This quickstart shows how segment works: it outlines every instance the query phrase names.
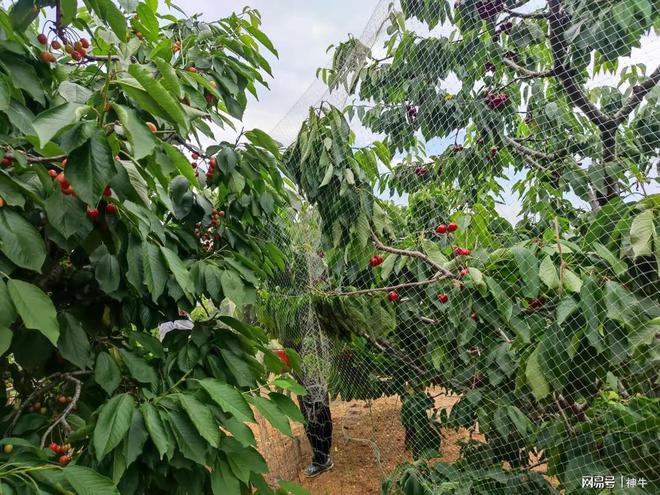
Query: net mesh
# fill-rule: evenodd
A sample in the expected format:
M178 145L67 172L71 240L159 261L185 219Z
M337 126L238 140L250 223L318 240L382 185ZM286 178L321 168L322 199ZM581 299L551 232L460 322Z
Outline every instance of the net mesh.
M503 0L422 1L380 2L362 36L334 46L332 63L318 72L318 79L272 133L289 147L284 159L299 205L267 233L289 261L262 292L258 316L282 346L296 349L302 358L298 378L310 393L299 401L308 426L297 431L297 449L265 429L261 435L273 477L289 478L304 462L349 462L347 451L362 445L370 452L355 469L372 466L369 483L323 490L323 484L311 485L313 493L355 493L382 486L383 493L427 494L560 493L657 493L660 452L658 413L659 258L657 177L660 147L659 72L658 4L649 1ZM399 444L389 437L401 433Z

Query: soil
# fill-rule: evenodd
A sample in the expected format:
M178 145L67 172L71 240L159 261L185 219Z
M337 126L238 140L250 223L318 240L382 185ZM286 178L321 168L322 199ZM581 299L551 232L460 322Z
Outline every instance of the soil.
M265 421L260 420L256 433L260 449L271 469L269 481L275 484L281 479L296 481L309 490L312 495L379 495L381 483L398 464L409 461L410 457L404 446L404 431L399 418L401 403L398 397L388 397L369 402L361 401L336 401L331 404L334 428L332 454L334 468L314 479L306 479L300 474L311 458L311 453L301 425L294 425L294 438L289 438L272 429ZM458 442L469 438L470 432L466 430L443 430L441 461L454 462L459 456ZM455 396L439 395L436 399L436 407L449 410L459 399Z

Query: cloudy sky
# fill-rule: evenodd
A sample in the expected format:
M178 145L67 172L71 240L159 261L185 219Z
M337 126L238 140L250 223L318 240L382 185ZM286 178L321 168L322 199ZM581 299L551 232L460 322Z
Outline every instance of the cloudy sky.
M245 115L244 124L246 128L258 127L270 132L305 92L315 80L316 68L327 65L332 55L325 52L329 45L345 40L349 33L359 36L380 0L178 0L177 4L189 14L203 13L205 20L214 20L240 10L247 5L261 11L263 22L262 29L271 39L279 52L279 59L268 57L273 69L273 78L270 82L270 91L262 90L259 103L251 102Z

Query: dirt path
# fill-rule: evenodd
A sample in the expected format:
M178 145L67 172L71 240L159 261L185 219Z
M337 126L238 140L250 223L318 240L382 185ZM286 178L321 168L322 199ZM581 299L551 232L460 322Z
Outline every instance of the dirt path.
M261 451L271 467L272 481L287 479L297 481L314 495L375 495L380 493L381 481L399 464L411 459L404 446L404 431L399 418L400 402L396 396L375 400L370 405L363 401L335 402L331 405L334 427L332 454L335 468L315 479L309 480L300 476L301 470L310 462L311 454L301 425L294 427L294 438L290 439L280 434L261 421L257 435ZM469 437L468 431L443 430L442 460L451 462L457 459L459 452L457 441ZM457 401L458 397L438 396L436 400L437 407L450 409Z

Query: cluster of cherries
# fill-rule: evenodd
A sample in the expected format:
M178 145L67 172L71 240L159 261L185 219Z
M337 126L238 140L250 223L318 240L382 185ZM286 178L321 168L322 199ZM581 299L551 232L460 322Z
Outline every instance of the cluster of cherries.
M93 222L99 217L100 213L99 209L95 207L94 208L87 206L87 215ZM107 203L104 208L106 215L113 215L117 213L117 206L113 203ZM103 193L103 197L111 197L112 193L111 187L107 185Z
M496 110L502 108L507 102L509 97L506 93L490 92L485 96L486 103L491 109Z
M68 464L72 460L73 449L71 445L67 443L62 445L52 442L48 448L54 453L60 456L58 459L58 463L63 466Z
M417 118L418 112L418 108L414 105L410 104L406 104L406 114L409 121L411 123L415 122Z
M208 161L208 168L206 174L207 179L207 183L212 181L215 176L217 167L217 161L215 157L211 157ZM200 156L197 152L193 152L191 156L193 160L191 164L193 169L197 169L198 165L197 160L199 160ZM199 171L196 171L194 175L199 176Z
M85 38L81 38L73 43L66 43L62 48L62 43L56 38L51 41L50 46L53 50L59 50L63 49L74 61L78 62L87 56L87 52L91 45L89 41ZM55 54L47 50L43 50L40 54L40 59L45 62L54 63L57 61ZM37 37L37 41L42 45L48 45L48 36L44 33L40 33Z
M437 226L436 231L439 234L445 234L448 232L454 232L458 229L458 225L455 223L449 223L448 225L446 224L441 224Z
M475 7L478 14L480 18L485 19L490 19L494 17L500 13L505 9L505 0L481 0L476 3Z
M199 240L204 250L209 251L213 250L215 243L221 240L221 236L219 232L219 227L221 219L225 217L225 211L214 209L211 214L211 219L208 225L204 225L200 222L196 223L194 233L195 237Z
M428 175L429 171L427 167L425 166L417 166L415 170L415 174L419 177L424 177Z

